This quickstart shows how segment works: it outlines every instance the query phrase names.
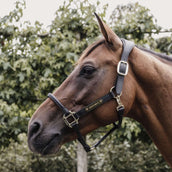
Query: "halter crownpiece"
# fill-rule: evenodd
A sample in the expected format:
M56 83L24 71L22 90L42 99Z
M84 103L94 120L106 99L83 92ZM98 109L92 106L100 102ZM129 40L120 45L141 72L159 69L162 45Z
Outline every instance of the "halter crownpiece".
M122 90L124 81L124 77L128 74L129 65L127 61L130 53L134 47L134 43L124 39L121 39L123 46L123 50L122 54L121 59L118 63L117 70L117 76L116 83L112 87L109 92L109 93L102 97L96 100L82 109L77 112L74 112L70 111L65 107L61 104L61 103L53 94L49 93L48 96L63 112L64 113L63 118L64 121L67 126L74 129L76 133L78 138L77 138L84 148L86 152L88 152L97 147L106 137L112 133L115 129L120 128L125 108L121 101ZM86 143L80 132L79 127L79 119L90 112L109 101L111 100L114 99L117 103L116 112L117 110L118 119L118 123L113 123L114 126L95 144L91 147Z

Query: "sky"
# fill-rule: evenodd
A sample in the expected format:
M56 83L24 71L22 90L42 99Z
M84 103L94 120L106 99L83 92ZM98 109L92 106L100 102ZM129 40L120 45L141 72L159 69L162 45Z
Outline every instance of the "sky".
M110 15L115 7L118 5L123 4L127 4L130 2L139 2L139 4L145 6L151 10L151 12L157 20L158 25L162 26L165 30L166 29L172 28L172 18L171 20L172 14L172 0L99 0L103 6L103 4L109 4L108 11L107 13ZM58 6L62 4L64 0L26 0L26 8L24 11L23 21L31 21L31 23L33 23L37 20L44 24L44 27L46 27L52 23L50 22L54 19L56 10L58 9ZM14 4L16 0L0 0L0 17L2 17L7 14L16 7L15 6ZM91 3L95 3L97 1L95 0L90 0ZM109 17L108 15L107 18Z

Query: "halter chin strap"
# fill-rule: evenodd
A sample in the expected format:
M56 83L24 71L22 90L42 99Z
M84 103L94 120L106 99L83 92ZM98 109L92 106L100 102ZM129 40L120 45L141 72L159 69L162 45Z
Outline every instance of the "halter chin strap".
M83 146L86 152L88 152L95 148L109 135L116 129L120 128L125 108L121 101L122 90L124 81L124 78L128 73L129 66L127 61L130 53L135 45L134 44L133 42L128 41L124 39L121 39L121 40L123 44L123 50L122 54L121 59L118 63L117 70L117 77L116 82L112 88L110 89L109 93L102 97L96 100L82 109L77 112L74 112L70 111L65 107L61 104L61 103L53 94L49 93L48 96L63 112L64 113L63 118L64 121L67 126L74 129L77 135L79 141ZM118 123L113 123L114 126L95 144L91 147L86 143L80 132L79 127L79 119L103 104L113 99L117 102L117 106L116 108L118 119Z

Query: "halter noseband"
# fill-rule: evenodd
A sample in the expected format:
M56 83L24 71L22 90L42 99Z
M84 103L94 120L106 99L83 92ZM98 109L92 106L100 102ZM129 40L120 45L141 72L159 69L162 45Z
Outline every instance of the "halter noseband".
M122 122L123 114L125 109L124 106L121 101L121 97L124 80L124 77L127 75L129 66L127 61L130 53L135 45L134 44L133 42L128 41L124 39L121 39L121 40L123 44L123 50L122 55L117 67L117 77L116 82L112 88L110 89L109 93L102 97L96 100L82 109L77 112L74 112L70 111L65 107L61 104L61 103L53 94L49 93L48 96L63 112L64 113L63 118L64 121L67 126L74 129L77 135L79 141L83 146L86 152L88 152L95 148L109 135L116 129L120 128ZM88 113L92 111L103 104L113 99L116 100L117 104L117 108L116 109L118 117L118 123L113 123L114 126L94 145L91 147L86 143L80 132L79 127L79 119ZM114 91L115 92L117 93L115 95Z

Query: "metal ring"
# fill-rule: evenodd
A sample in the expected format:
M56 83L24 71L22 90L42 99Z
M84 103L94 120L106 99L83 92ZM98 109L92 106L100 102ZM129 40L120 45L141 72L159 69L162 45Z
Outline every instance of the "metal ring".
M114 91L115 87L114 85L110 90L110 92L115 100L116 99L119 97L121 97L122 93L122 92L118 95L119 94L115 95Z

